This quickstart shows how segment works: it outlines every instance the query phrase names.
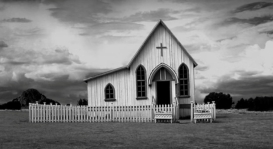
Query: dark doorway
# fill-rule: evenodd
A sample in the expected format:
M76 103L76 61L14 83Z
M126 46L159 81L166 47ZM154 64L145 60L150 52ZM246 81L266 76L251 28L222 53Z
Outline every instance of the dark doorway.
M158 81L157 84L157 104L161 105L162 104L169 104L171 103L170 96L170 81Z

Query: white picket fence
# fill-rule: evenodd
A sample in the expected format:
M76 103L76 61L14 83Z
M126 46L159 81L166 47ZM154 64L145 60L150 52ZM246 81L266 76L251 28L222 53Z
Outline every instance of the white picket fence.
M216 120L216 106L215 102L204 104L197 104L195 105L192 101L191 106L191 118L192 122L195 122L196 124L196 120L203 120L201 119L206 120L211 122L215 120Z
M35 103L37 104L29 104L29 122L37 123L38 122L152 122L154 119L155 111L168 112L173 113L175 118L175 109L174 111L175 106L171 105L151 105L129 106L100 106L96 107L88 106L79 106L53 105L49 105L41 104Z

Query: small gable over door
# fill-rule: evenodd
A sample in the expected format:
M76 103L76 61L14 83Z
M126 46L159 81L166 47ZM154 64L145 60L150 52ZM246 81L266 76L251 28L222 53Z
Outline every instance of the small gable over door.
M152 81L173 81L174 80L172 76L166 68L163 67L159 69L154 76L154 77Z

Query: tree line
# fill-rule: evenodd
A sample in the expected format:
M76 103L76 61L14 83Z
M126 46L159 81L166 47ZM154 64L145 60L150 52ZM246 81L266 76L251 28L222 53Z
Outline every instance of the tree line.
M250 111L268 111L273 110L273 97L257 97L255 98L244 99L242 97L237 103L235 107L237 109L246 109Z
M242 98L235 104L235 108L238 109L246 109L250 111L268 111L273 110L273 97L255 97L257 98L252 98L246 99ZM232 96L230 94L226 94L221 92L220 93L214 92L210 92L204 99L204 103L212 103L212 101L214 101L216 105L216 109L230 109L234 103L232 100ZM11 101L4 104L0 105L0 109L5 109L20 110L21 108L21 103L17 100L19 99L15 99ZM80 99L77 101L77 105L82 106L88 105L88 101L85 99ZM55 104L56 103L52 100L46 99L48 100L43 100L39 101L39 104L43 104L45 101L46 105L51 103Z
M210 103L213 101L215 101L216 105L216 109L228 109L232 108L232 105L235 104L235 107L237 109L246 109L250 111L268 111L273 110L273 97L258 97L246 99L240 99L236 104L232 101L232 98L230 94L226 94L221 92L220 93L212 92L207 95L204 100L204 103Z

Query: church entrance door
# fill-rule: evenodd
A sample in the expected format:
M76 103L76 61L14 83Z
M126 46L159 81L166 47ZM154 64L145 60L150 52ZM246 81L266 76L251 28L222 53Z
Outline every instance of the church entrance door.
M156 88L157 94L157 104L160 105L170 104L171 102L171 85L170 81L158 81L156 82L157 86L156 84L157 88L156 86L157 90Z

